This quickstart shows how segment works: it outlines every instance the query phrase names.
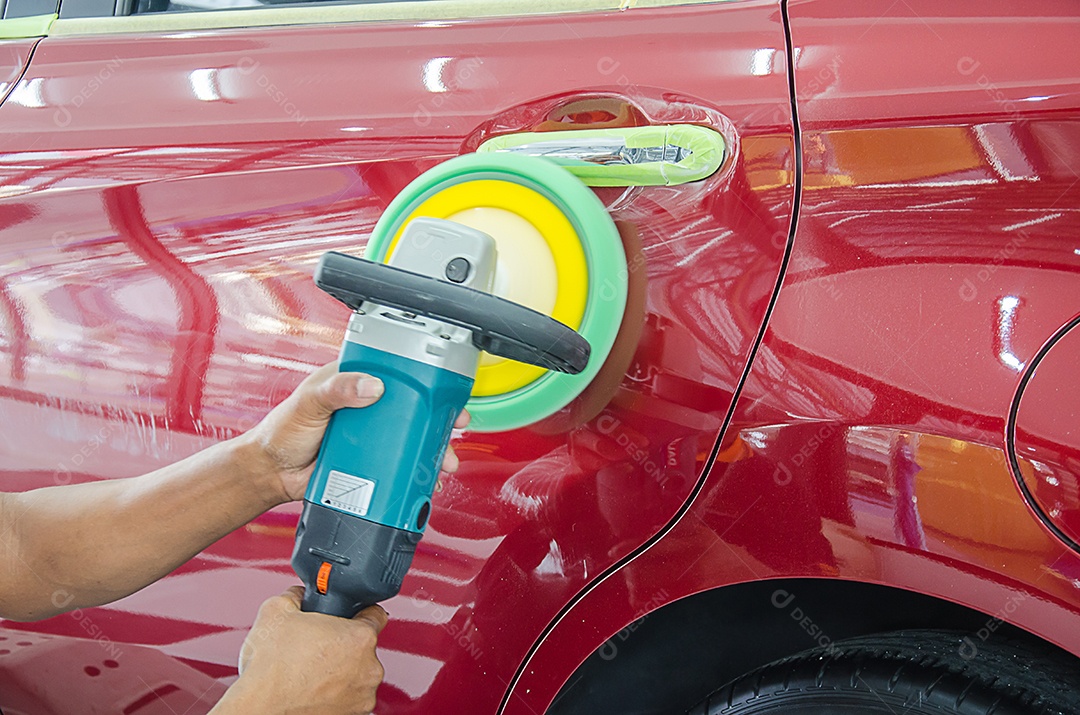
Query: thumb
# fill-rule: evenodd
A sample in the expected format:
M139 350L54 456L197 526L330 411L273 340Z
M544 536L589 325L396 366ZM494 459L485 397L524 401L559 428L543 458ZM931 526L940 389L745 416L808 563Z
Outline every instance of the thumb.
M283 613L300 612L304 590L304 586L293 586L280 595L269 597L260 606L256 618L256 622L269 618L273 618Z
M302 600L305 590L304 586L296 585L289 588L283 593L278 598L285 602L283 605L289 610L301 610Z
M342 372L320 369L311 375L305 382L311 381L300 392L297 410L303 418L316 422L327 420L334 411L348 407L356 408L369 406L378 400L383 394L384 386L381 380L365 373L355 372Z
M372 627L377 635L381 632L388 622L388 614L380 605L373 605L359 612L353 619L355 621L365 621Z

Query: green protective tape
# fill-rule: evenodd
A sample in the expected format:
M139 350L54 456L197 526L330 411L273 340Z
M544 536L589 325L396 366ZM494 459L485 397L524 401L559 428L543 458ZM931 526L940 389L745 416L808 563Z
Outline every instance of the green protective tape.
M622 12L639 7L646 8L703 5L732 0L498 0L427 0L423 2L410 0L398 2L369 2L338 5L307 4L300 6L273 7L265 6L205 11L160 12L111 17L62 18L51 30L51 35L69 35L172 32L238 28L367 22L415 22L539 15L560 15L594 12Z
M0 39L21 39L47 36L52 24L57 18L57 14L40 15L0 20Z
M429 170L408 185L390 204L374 228L364 256L372 260L385 261L388 248L404 220L427 198L451 186L468 181L491 179L507 181L531 188L552 201L567 216L581 240L586 258L589 283L585 311L578 332L589 341L592 351L588 366L578 375L548 372L528 385L507 394L472 398L467 406L472 416L471 429L484 432L511 430L532 424L558 411L583 391L602 366L615 340L626 304L628 272L624 249L616 226L597 196L571 173L551 162L533 157L507 154L471 154L454 158Z
M564 167L589 186L657 186L676 185L704 179L717 171L725 157L725 142L722 135L710 128L694 125L681 124L640 127L507 134L487 140L476 150L481 153L507 152L507 150L525 145L566 140L584 142L591 138L607 141L617 138L622 139L627 148L647 148L674 145L690 151L689 155L678 162L659 161L636 164L615 164L603 165L567 158L549 156L545 158Z

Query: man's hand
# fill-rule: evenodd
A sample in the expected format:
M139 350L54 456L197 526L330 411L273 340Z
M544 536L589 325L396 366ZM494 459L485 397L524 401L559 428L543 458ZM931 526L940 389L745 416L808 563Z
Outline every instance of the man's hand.
M322 366L306 378L291 395L278 405L257 425L242 437L255 444L263 463L262 467L278 475L282 491L281 502L301 499L306 489L326 427L334 410L348 407L361 409L374 403L382 396L384 387L379 379L362 373L339 372L337 362ZM452 473L458 467L458 461L452 449L448 449L441 468ZM464 410L455 423L455 427L460 429L467 425L469 417Z
M210 715L264 712L322 715L367 715L375 708L377 688L385 673L375 653L377 638L387 621L386 612L379 606L369 607L350 620L316 613L300 612L303 587L297 586L264 602L241 649L240 676Z
M316 370L287 398L250 431L147 474L129 479L103 480L0 495L0 532L8 558L0 560L0 617L31 621L71 610L104 604L125 597L166 575L217 540L275 505L303 497L326 426L334 409L367 406L379 399L382 383L366 375L338 372L336 363ZM442 467L449 472L457 467L457 458L449 449ZM464 411L455 424L460 428L469 421Z

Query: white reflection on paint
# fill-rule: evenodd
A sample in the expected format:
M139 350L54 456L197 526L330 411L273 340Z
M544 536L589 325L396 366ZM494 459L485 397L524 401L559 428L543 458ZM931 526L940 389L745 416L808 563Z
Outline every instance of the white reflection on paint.
M741 436L745 442L753 448L764 449L767 445L767 438L765 432L754 430L748 430L741 433Z
M8 97L8 101L22 106L28 108L42 108L47 106L43 94L43 88L44 78L34 78L18 84Z
M892 188L909 188L913 186L933 188L942 187L968 186L992 184L998 183L997 180L990 178L980 178L978 179L965 179L933 181L902 182L857 184L850 188L859 189Z
M429 60L425 65L422 74L422 80L425 87L428 91L435 93L443 93L449 91L448 87L444 84L442 75L445 68L452 58L448 57L437 57Z
M1041 217L1009 225L1002 228L1002 231L1011 231L1035 225L1056 219L1064 215L1060 212L1056 212L1045 215Z
M776 50L772 48L763 48L754 50L751 62L751 74L755 76L766 76L772 73L774 55L775 57Z
M1006 181L1037 181L1039 176L1029 160L1020 140L1010 126L999 124L974 125L973 132L978 142L983 148L985 156L997 174Z
M216 101L222 99L217 73L217 69L197 69L189 72L189 81L195 97L202 101Z
M1023 369L1024 363L1013 353L1012 342L1016 312L1020 302L1018 296L1006 296L999 299L998 319L999 359L1008 367L1018 372Z

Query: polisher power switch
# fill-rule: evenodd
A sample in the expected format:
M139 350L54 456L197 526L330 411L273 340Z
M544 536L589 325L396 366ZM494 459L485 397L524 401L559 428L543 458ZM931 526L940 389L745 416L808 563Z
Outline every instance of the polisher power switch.
M351 317L340 357L340 370L363 372L379 377L386 387L380 400L365 409L341 409L331 417L308 487L291 563L306 586L302 609L346 617L398 593L431 512L431 497L455 420L469 398L482 350L575 375L587 366L590 344L568 327L547 316L474 288L492 286L495 264L495 242L484 233L448 221L417 218L406 227L389 266L333 252L324 254L314 275L317 285L356 311Z

